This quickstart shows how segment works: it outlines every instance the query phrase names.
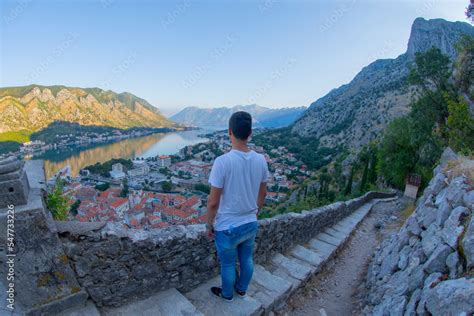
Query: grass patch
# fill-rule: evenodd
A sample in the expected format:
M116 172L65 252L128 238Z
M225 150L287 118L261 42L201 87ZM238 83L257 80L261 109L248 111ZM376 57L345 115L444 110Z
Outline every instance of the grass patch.
M31 132L27 130L23 130L19 131L12 131L0 133L0 142L9 142L24 143L30 141L30 138Z
M407 205L406 206L400 213L400 217L403 221L404 222L407 218L413 214L416 208L416 206L415 202L412 202Z

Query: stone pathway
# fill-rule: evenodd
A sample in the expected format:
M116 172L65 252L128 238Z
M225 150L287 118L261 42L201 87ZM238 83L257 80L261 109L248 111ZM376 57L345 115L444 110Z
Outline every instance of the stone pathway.
M329 315L362 315L361 310L365 305L366 290L365 281L369 261L379 242L380 235L389 234L392 230L383 231L375 225L384 218L398 214L404 206L399 199L383 203L378 203L360 225L334 259L321 272L317 274L287 301L287 306L276 314L297 316L310 315L322 316ZM395 224L393 220L389 218L389 222Z
M218 276L201 285L188 293L181 293L175 289L164 291L144 300L133 302L127 305L113 309L102 309L102 315L153 315L172 316L179 315L183 316L198 315L215 316L213 315L231 316L258 315L267 314L282 307L291 294L307 282L311 276L321 271L322 267L333 258L375 204L382 200L376 199L364 205L332 227L326 229L305 245L298 245L285 254L276 253L272 259L264 265L255 265L253 278L246 297L242 298L235 295L233 302L226 302L215 297L210 291L210 286L220 286L220 277ZM86 313L79 309L64 312L64 315L100 315L93 305L94 311L88 304Z

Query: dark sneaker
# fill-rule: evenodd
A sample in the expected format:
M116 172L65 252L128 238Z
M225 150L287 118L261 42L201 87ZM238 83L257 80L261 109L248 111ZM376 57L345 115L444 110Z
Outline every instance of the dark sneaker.
M215 296L219 297L225 301L230 302L232 302L233 301L233 297L229 298L225 298L222 294L222 289L219 287L211 287L211 291Z
M234 288L235 292L239 295L237 296L244 297L246 296L246 292L244 291L236 290L238 289Z

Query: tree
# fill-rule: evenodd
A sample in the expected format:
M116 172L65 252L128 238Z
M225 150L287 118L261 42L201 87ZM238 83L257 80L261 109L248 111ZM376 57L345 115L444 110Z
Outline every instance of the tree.
M354 166L352 166L351 169L350 175L344 192L344 196L345 194L346 196L351 194L352 188L353 179L354 173Z
M474 152L474 121L470 116L467 104L462 100L458 102L450 100L448 102L448 108L449 114L447 124L447 131L449 139L449 143L452 148L467 154Z
M405 179L408 172L414 171L414 166L416 163L417 149L412 142L411 136L410 117L404 117L402 118L396 119L389 125L384 134L380 149L378 153L378 168L388 182L402 189Z
M444 126L447 115L447 106L443 94L448 92L452 93L452 87L448 84L448 80L451 74L450 63L449 57L441 53L439 49L434 47L425 52L420 52L416 53L415 60L416 66L410 70L408 78L408 83L418 86L422 88L422 98L424 102L415 101L414 106L419 106L413 110L421 113L420 117L426 118L431 117L436 121L441 128Z
M203 192L207 194L211 193L210 192L210 188L211 190L210 186L202 183L199 183L194 186L194 188L195 190Z
M375 184L377 180L377 173L376 169L377 161L377 152L374 148L371 153L370 164L369 172L368 173L368 183L373 184Z
M365 191L367 186L369 165L369 160L365 158L364 165L363 173L359 190L361 193Z
M108 189L109 187L110 189L110 184L108 183L101 183L103 184L98 184L95 186L95 190L96 189L100 191L104 191Z
M172 185L171 181L166 181L162 183L162 190L166 192L167 192L171 191L172 187Z
M405 178L408 173L417 173L422 175L423 184L427 179L431 178L432 169L436 163L442 151L443 143L442 135L433 128L434 124L428 117L418 114L422 113L412 109L412 111L408 116L396 119L390 124L384 133L377 156L377 169L388 183L402 189L405 184Z
M49 193L47 195L46 201L46 205L52 214L55 220L66 220L68 215L69 209L69 199L63 195L63 184L61 179L57 177L53 190Z
M464 35L461 39L456 45L456 48L458 52L458 58L456 62L455 67L454 79L456 85L462 93L468 93L470 87L472 86L474 79L472 67L472 62L474 58L474 37L468 35Z
M124 198L128 196L129 190L128 180L126 177L122 182L122 189L119 196Z
M170 172L169 168L165 167L164 168L160 168L159 171L161 174L168 175L170 174Z
M320 183L320 187L319 198L328 198L329 184L331 180L331 176L326 172L324 172L325 171L327 171L327 169L325 170L323 170L319 177Z
M449 57L443 55L439 49L433 48L423 53L417 53L415 58L416 64L415 68L411 69L408 82L421 87L421 96L411 104L411 111L407 116L394 120L385 131L377 156L377 169L388 183L401 189L405 184L405 179L408 173L416 173L422 175L422 187L426 183L427 179L431 178L432 170L438 159L447 140L446 135L447 131L448 105L453 99L457 99L457 93L448 80L451 73Z
M449 57L445 55L437 48L434 47L425 52L416 52L415 59L416 67L411 69L408 79L409 83L421 86L426 91L446 90L448 80L451 74L450 67L450 61Z
M81 200L77 200L71 205L70 209L70 213L74 216L77 216L78 212L78 209L81 203Z

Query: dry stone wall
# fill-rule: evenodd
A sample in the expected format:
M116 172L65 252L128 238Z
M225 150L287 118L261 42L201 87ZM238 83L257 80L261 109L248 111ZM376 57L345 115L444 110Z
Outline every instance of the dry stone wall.
M369 267L367 279L369 305L365 308L365 313L371 315L457 315L471 315L474 311L474 219L473 212L474 198L473 183L474 161L458 157L449 149L443 154L441 165L435 169L435 174L422 196L417 202L416 210L407 220L398 233L383 241L376 251Z

